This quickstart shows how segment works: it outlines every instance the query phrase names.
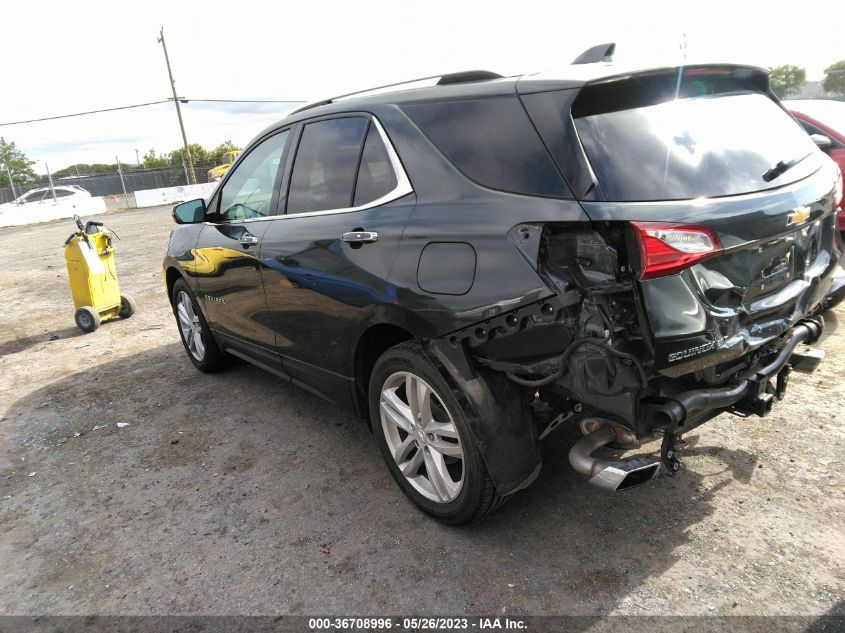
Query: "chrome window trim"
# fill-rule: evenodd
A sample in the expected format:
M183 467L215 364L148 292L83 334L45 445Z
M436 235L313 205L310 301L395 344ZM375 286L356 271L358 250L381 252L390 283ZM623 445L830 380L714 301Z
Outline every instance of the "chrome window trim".
M299 213L271 215L259 218L251 218L242 220L216 223L204 222L204 224L212 225L259 222L289 218L297 218L354 212L373 208L396 200L413 192L411 183L393 146L381 124L375 116L371 115L370 117L378 132L388 154L389 159L397 179L397 186L386 194L368 203L352 207ZM302 125L309 125L305 121Z

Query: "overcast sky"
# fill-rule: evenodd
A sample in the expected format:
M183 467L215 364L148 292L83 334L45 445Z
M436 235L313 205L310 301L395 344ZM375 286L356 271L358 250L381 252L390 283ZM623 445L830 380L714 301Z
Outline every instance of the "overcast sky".
M689 58L773 66L788 63L806 67L809 80L821 79L825 66L845 57L840 31L845 21L845 2L808 0L797 4L762 2L595 0L591 2L502 2L331 0L300 2L232 0L226 1L45 2L29 0L2 3L4 61L0 67L4 95L0 101L0 123L164 99L171 95L162 50L156 39L160 25L164 29L179 94L187 98L311 100L379 84L456 70L487 69L509 75L559 68L592 44L616 41L618 61L676 63L681 60L679 46L685 34ZM0 127L0 134L24 150L42 174L45 160L53 171L77 162L135 162L135 149L167 152L182 144L173 105L169 104L49 122ZM187 104L183 110L188 139L210 147L229 139L242 146L268 124L280 118L291 106L244 104Z

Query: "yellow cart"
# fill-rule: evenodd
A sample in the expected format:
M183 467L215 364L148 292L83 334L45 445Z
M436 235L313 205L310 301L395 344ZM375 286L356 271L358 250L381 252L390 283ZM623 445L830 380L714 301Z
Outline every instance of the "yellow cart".
M85 332L92 332L97 329L102 321L118 317L129 318L135 311L135 303L131 297L120 293L114 262L115 249L112 245L112 234L104 228L102 223L89 221L84 228L78 214L74 219L79 229L65 241L65 258L75 309L75 321L78 327Z

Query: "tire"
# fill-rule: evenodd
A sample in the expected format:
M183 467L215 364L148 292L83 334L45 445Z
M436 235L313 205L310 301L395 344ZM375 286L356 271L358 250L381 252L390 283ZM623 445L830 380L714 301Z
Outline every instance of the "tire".
M95 331L101 324L99 313L90 306L83 306L76 310L74 317L77 326L84 332L89 333Z
M121 301L119 315L120 317L125 319L131 317L135 313L136 309L136 305L134 300L131 296L127 295L121 295Z
M183 279L178 279L174 284L171 295L174 315L183 345L188 356L194 365L202 372L209 373L217 371L229 365L232 357L220 349L210 330L193 293Z
M443 378L426 356L418 342L403 342L387 350L376 362L371 374L369 386L369 405L372 427L382 455L393 477L412 502L425 512L447 525L462 525L478 519L502 505L504 498L497 495L463 411ZM423 396L412 403L407 395L409 391ZM413 414L415 410L422 413L422 417Z

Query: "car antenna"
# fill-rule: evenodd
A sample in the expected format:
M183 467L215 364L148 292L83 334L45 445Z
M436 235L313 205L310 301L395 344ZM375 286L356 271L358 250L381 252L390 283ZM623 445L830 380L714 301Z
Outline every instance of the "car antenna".
M573 65L603 62L611 62L615 51L616 43L607 43L594 46L584 51L572 62Z

